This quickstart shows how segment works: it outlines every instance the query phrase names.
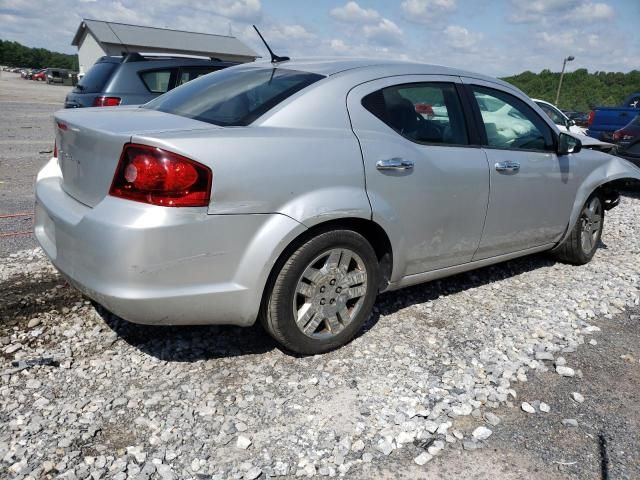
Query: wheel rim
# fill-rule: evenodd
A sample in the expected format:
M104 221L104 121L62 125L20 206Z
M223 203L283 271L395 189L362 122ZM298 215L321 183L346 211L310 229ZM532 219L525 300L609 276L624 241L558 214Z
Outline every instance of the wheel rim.
M367 274L365 265L360 256L351 250L343 248L335 248L322 253L309 263L297 283L293 303L293 312L296 323L301 332L307 336L316 339L322 339L337 335L352 322L357 315L363 303L367 290Z
M584 252L589 253L597 246L598 238L602 221L602 206L600 201L597 197L593 197L583 210L581 217L581 245Z

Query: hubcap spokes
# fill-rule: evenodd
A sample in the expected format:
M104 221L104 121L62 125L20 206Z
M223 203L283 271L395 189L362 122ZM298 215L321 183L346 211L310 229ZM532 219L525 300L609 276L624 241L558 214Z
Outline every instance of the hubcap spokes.
M355 318L363 302L367 289L367 275L364 263L356 253L348 249L342 248L336 248L323 253L310 262L298 281L293 302L293 311L297 326L306 335L313 338L324 338L338 334Z
M600 202L597 198L593 198L589 204L583 211L581 218L582 225L581 242L583 251L589 253L596 245L602 220L602 207Z

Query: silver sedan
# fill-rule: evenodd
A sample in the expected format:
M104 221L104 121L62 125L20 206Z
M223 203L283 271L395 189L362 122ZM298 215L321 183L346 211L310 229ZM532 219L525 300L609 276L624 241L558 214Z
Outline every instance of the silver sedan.
M151 324L230 324L251 326L259 317L268 331L287 349L306 354L325 352L349 341L369 317L377 294L537 252L552 251L561 260L579 265L590 261L599 245L605 211L617 205L619 185L640 177L640 169L617 157L581 148L580 141L560 131L524 93L502 81L465 71L412 63L364 60L326 60L244 64L202 77L141 106L60 111L55 115L56 153L37 177L35 235L52 262L80 291L128 321Z

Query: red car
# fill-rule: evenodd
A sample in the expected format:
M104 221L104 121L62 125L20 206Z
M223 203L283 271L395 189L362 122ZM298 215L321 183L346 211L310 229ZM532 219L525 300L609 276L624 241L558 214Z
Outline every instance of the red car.
M46 69L42 69L32 75L31 79L37 81L46 81Z

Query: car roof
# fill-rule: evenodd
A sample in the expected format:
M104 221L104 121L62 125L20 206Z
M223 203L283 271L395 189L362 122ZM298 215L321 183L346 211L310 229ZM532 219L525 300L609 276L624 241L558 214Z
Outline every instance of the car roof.
M459 69L438 65L402 60L396 60L369 58L327 57L317 57L313 58L303 58L290 60L275 64L280 68L303 71L327 76L331 76L351 71L383 70L390 75L405 75L409 74L424 75L438 75L459 76L473 78L499 84L517 90L514 86L502 80L481 74ZM275 65L267 60L261 60L244 65L271 68Z

